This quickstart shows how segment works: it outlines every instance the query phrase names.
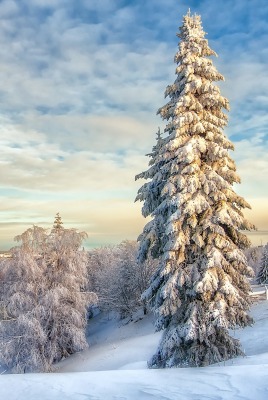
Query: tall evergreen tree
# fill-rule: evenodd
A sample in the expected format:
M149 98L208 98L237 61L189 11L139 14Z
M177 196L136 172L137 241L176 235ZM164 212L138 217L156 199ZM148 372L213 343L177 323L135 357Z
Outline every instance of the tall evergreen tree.
M229 150L233 150L233 145L222 132L227 123L227 117L223 110L229 110L228 100L222 96L214 81L220 81L224 79L213 65L210 56L217 55L209 46L202 28L200 15L191 16L189 12L183 19L183 23L178 34L180 40L178 52L175 56L176 70L176 78L175 83L167 87L165 95L171 99L157 112L168 121L165 130L166 135L151 153L150 168L136 177L151 180L141 187L136 199L144 202L142 212L145 217L151 216L152 220L146 225L143 232L138 239L140 243L140 260L145 259L150 253L159 259L159 268L152 278L150 286L144 294L145 298L149 299L157 315L156 330L165 329L159 348L149 363L150 367L193 366L201 366L228 359L242 354L239 341L231 337L228 332L229 328L242 327L251 324L252 320L247 313L250 304L249 295L250 288L247 278L253 274L242 251L251 244L241 231L255 228L244 217L241 210L251 206L233 190L233 184L240 182L234 162L229 155Z
M260 267L257 278L257 282L260 284L268 284L268 243L264 246L263 250L262 257L261 255Z

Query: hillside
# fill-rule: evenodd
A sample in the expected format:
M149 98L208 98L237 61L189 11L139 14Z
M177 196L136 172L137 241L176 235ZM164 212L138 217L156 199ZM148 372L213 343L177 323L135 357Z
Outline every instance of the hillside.
M0 380L0 391L3 399L12 400L34 400L38 398L54 400L116 399L199 400L205 399L216 400L266 400L268 391L268 301L262 301L252 307L252 314L255 320L254 326L232 333L241 340L246 356L231 360L221 365L215 365L204 368L157 370L147 370L146 361L154 351L160 337L160 333L154 333L151 315L141 319L137 315L134 321L124 325L101 314L91 320L88 329L90 348L63 361L57 365L56 374L1 375Z

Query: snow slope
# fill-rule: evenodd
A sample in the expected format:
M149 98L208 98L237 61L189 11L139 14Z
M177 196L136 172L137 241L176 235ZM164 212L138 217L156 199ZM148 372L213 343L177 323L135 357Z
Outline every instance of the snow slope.
M100 315L91 321L89 327L89 334L90 348L59 363L57 367L57 373L48 374L0 375L0 391L1 399L10 400L66 400L108 400L112 399L167 400L268 400L268 301L262 301L252 307L252 313L255 319L255 325L232 333L240 339L247 356L228 361L224 364L201 368L158 370L147 370L146 361L155 350L160 337L160 333L154 334L151 316L126 325L119 326L115 320L110 320Z
M89 349L74 355L58 364L57 372L98 371L125 369L147 369L147 361L155 350L161 337L161 332L154 334L153 319L151 315L141 319L137 316L133 323L125 324L121 323L113 319L109 319L101 314L89 322L88 331L88 335Z

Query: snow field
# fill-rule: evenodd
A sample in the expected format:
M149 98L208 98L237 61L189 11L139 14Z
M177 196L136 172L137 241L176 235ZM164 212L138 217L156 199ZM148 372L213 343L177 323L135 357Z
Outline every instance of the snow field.
M256 323L251 327L240 329L231 333L241 340L242 346L247 355L221 364L203 368L178 368L162 370L149 370L146 366L146 361L154 352L162 333L154 333L151 315L140 320L124 325L113 319L109 319L101 314L91 320L88 328L90 348L86 350L76 354L58 364L55 374L0 375L0 388L1 400L121 400L125 399L134 400L268 400L268 301L262 301L252 307L252 314Z

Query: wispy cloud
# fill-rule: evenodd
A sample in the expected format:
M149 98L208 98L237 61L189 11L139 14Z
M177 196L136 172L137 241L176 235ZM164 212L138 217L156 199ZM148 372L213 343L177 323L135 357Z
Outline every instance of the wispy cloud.
M89 232L91 245L113 242L136 237L144 222L140 214L140 206L133 203L140 182L134 182L134 176L145 168L148 161L145 156L153 146L158 125L164 125L154 113L164 102L164 89L175 79L173 58L177 47L176 31L188 7L201 14L210 45L221 56L214 61L227 80L221 85L222 91L231 101L230 123L226 132L236 144L235 158L243 183L237 190L259 207L267 198L267 123L268 83L266 67L268 61L267 42L268 30L267 26L268 6L266 0L228 0L224 2L198 1L157 0L153 1L101 0L86 1L56 0L5 0L0 3L0 115L1 174L0 211L1 216L0 241L8 247L14 235L32 223L52 224L54 213L60 211L68 226L73 225ZM252 219L260 219L253 205Z

